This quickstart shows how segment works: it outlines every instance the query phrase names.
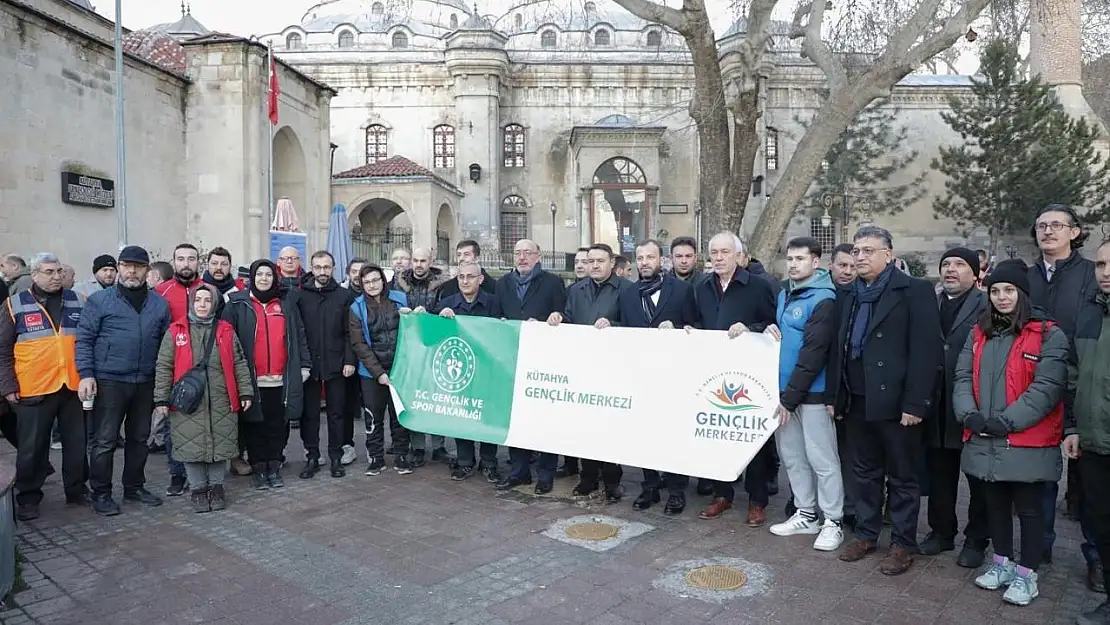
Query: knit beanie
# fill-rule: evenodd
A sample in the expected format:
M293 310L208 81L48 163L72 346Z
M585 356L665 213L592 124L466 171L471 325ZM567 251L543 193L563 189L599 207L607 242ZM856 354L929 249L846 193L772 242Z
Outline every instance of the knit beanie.
M1011 259L1002 262L996 266L994 270L984 281L984 289L989 293L991 286L1000 283L1005 283L1012 284L1028 296L1030 292L1029 269L1021 259Z
M948 258L958 258L964 260L971 268L973 273L977 278L980 274L980 262L978 254L968 248L962 247L956 247L948 250L943 254L940 260L940 264L943 265L944 260Z

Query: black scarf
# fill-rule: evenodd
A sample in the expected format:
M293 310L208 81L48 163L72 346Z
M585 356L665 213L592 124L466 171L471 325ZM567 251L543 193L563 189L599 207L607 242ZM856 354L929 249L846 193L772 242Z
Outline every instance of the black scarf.
M63 304L63 288L53 292L47 292L39 288L37 284L32 284L30 291L33 297L43 306L55 327L59 326L61 320Z
M865 344L874 305L881 297L895 268L894 262L890 262L871 285L866 285L862 279L857 279L854 286L856 298L856 307L850 331L850 360L860 359Z
M224 280L218 280L213 277L210 272L206 270L203 275L202 279L204 283L214 286L218 290L220 295L225 295L229 291L236 286L235 278L229 275Z
M123 296L136 311L140 314L150 291L145 283L139 284L141 285L133 289L122 284L122 282L117 282L117 286L120 292Z
M277 297L281 294L282 286L281 278L278 270L275 264L268 260L260 259L251 264L250 269L250 291L252 296L259 301L263 303L267 303ZM263 291L259 290L256 285L256 275L259 268L264 266L269 267L274 277L273 282L269 290Z
M640 279L637 284L643 307L649 322L654 318L656 310L656 304L652 297L661 290L663 282L663 274L660 272L650 279Z
M942 296L940 308L941 327L944 335L946 336L951 332L960 309L969 296L971 289L954 298L950 298L946 295Z

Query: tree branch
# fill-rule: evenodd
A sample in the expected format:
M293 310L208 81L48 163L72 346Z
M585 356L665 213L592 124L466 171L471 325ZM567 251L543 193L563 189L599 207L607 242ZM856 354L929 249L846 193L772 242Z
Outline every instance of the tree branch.
M639 18L671 28L685 35L688 28L689 21L683 11L648 0L614 0L615 3Z
M991 0L967 0L957 13L945 20L940 29L917 45L911 48L899 59L899 51L889 46L879 60L879 65L895 71L910 72L923 64L925 60L937 55L954 44L967 30L971 23L987 6Z
M917 10L904 25L896 31L887 44L886 49L900 54L910 50L911 46L925 34L929 25L932 21L941 4L941 0L924 0Z
M823 40L821 30L826 5L824 0L812 0L800 4L796 7L792 21L790 35L792 39L802 38L802 51L824 72L829 83L830 91L848 87L847 73L844 66ZM802 21L808 14L808 19L803 27Z
M739 47L739 52L745 66L755 75L758 71L770 37L772 13L779 0L752 0L748 10L745 38Z

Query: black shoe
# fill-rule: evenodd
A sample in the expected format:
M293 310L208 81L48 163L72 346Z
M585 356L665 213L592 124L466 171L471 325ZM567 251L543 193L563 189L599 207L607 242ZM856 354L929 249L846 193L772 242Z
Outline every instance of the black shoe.
M400 475L408 475L413 473L413 467L406 454L400 454L394 456L393 466L394 470Z
M291 420L290 423L290 428L293 429L299 429L300 427L300 421L298 420Z
M1053 554L1052 552L1052 548L1046 548L1042 553L1041 563L1046 564L1052 564L1052 558Z
M606 504L610 505L618 503L623 499L623 489L618 485L615 486L607 486L605 489L605 498Z
M112 498L110 494L93 495L91 506L95 513L102 516L114 516L121 514L121 509L118 503Z
M266 479L271 488L281 488L285 485L284 480L281 474L282 461L271 461L267 463L268 468L267 472Z
M956 562L957 566L962 568L977 569L983 565L985 557L985 549L977 549L973 546L965 543L958 556Z
M51 462L48 461L47 465L46 476L50 476L55 474L56 470L54 466Z
M161 506L163 502L162 499L154 495L144 488L129 489L124 491L123 499L126 501L135 502L148 506L153 507Z
M298 476L301 479L310 479L314 477L319 470L319 458L314 456L309 456L306 460L304 466Z
M474 472L474 468L470 466L465 467L456 465L452 471L450 476L453 481L463 481L469 478Z
M444 447L439 447L433 450L431 458L433 462L448 464L455 464L455 458L450 455Z
M163 445L152 444L148 446L148 450L150 454L166 454L166 447L167 446Z
M1081 614L1076 620L1076 625L1110 625L1110 602L1104 602L1091 611Z
M413 450L411 454L412 458L411 463L412 468L418 468L426 466L425 450Z
M39 518L40 514L39 504L35 503L18 504L17 517L19 521L29 521Z
M942 537L931 531L921 543L919 549L919 554L927 556L934 556L944 552L955 550L954 539L950 537Z
M684 495L674 494L669 496L664 509L664 514L669 515L679 515L684 511L686 503Z
M709 480L699 479L696 488L696 494L703 496L708 496L714 494L714 487L713 482Z
M496 468L482 468L481 471L485 477L488 483L492 484L496 484L502 480L502 478Z
M532 478L523 479L514 477L507 477L509 478L504 478L495 485L495 489L504 491L506 490L510 490L518 486L532 484Z
M797 508L793 496L788 501L785 507L785 513L787 518L791 517L797 512Z
M638 510L647 510L655 503L659 503L661 499L659 491L655 489L647 490L641 492L632 505L633 509Z
M568 466L565 464L559 467L558 467L555 473L555 478L561 478L573 476L578 475L579 469L577 465Z
M553 482L548 482L538 481L534 489L534 493L537 495L545 495L553 491Z
M222 484L212 485L209 492L209 500L212 511L218 511L226 509L227 505L225 489Z
M261 469L262 465L260 464L255 464L251 476L252 486L255 490L262 491L269 490L270 486L264 469Z
M212 509L209 497L209 488L193 488L191 494L191 502L195 513L206 513L211 511Z
M1106 589L1104 584L1103 569L1102 563L1088 563L1086 583L1088 588L1093 592L1106 594Z
M598 485L596 482L590 483L581 480L574 488L572 491L572 495L581 497L584 496L588 496L598 489Z
M76 494L66 495L65 501L67 505L88 505L92 502L88 494L89 493L82 492Z
M187 489L187 480L185 475L171 475L171 481L165 492L166 496L171 497L180 496L184 494Z
M332 459L330 462L330 476L333 478L341 478L346 476L346 472L342 464L340 459Z

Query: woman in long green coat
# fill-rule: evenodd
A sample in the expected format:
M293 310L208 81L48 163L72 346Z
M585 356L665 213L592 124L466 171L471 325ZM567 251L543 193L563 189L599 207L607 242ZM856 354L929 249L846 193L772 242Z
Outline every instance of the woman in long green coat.
M216 303L220 296L214 287L204 284L190 290L188 297L188 317L172 322L161 344L156 370L154 399L157 411L167 412L170 408L171 395L174 384L200 363L214 332L215 337L204 373L206 381L198 409L190 413L174 412L170 420L175 459L184 464L191 489L192 502L196 513L227 508L224 484L227 461L238 454L238 411L250 408L253 389L247 364L242 348L229 323L215 320Z

